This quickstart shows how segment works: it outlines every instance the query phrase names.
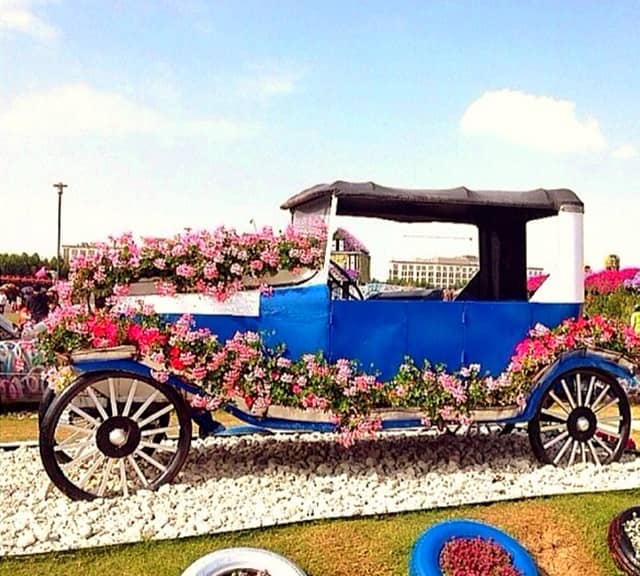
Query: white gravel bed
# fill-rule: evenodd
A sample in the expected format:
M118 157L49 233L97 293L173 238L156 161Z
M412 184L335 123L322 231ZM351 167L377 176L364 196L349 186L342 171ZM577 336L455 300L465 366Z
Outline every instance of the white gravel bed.
M36 448L26 448L0 453L0 555L18 555L158 539L178 538L317 519L390 513L545 495L636 488L640 486L640 459L626 457L624 462L602 467L583 463L564 470L539 464L533 457L526 434L518 433L502 436L483 435L468 437L445 435L437 437L415 433L387 434L373 441L363 441L346 450L325 434L308 434L212 438L194 442L187 462L176 482L153 492L143 490L130 497L72 502L55 488L46 489L48 483Z

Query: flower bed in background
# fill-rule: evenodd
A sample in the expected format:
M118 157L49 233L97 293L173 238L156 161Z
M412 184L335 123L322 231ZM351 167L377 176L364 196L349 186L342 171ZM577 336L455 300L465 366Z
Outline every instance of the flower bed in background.
M585 275L584 285L586 293L595 294L608 294L617 290L622 289L636 290L640 289L640 269L633 267L620 270L604 270L596 272L592 272ZM549 277L548 273L529 277L527 280L527 290L534 293L544 282Z
M627 287L629 281L633 280L640 270L637 268L626 268L621 270L605 270L588 274L585 278L585 291L588 293L607 294L619 289Z

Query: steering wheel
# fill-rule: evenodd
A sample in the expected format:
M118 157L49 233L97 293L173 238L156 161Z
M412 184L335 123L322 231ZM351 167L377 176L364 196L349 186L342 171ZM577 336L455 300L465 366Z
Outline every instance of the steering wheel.
M334 260L330 260L330 266L328 279L329 287L333 295L334 288L339 290L339 298L344 299L364 300L364 297L357 283L341 265L337 264Z

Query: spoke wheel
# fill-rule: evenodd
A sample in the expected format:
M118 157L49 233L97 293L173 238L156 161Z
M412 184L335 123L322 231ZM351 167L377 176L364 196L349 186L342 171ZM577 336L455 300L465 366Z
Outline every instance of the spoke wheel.
M590 462L600 465L619 460L625 448L630 432L630 407L625 391L615 378L603 372L589 369L578 369L563 374L556 379L544 394L533 419L529 422L528 432L534 454L541 462L558 466L570 466L578 462Z
M192 431L189 409L183 398L174 388L149 378L118 372L82 375L51 402L41 420L39 448L44 468L54 484L69 497L75 500L122 495L126 496L140 489L155 489L173 479L180 470L188 454Z

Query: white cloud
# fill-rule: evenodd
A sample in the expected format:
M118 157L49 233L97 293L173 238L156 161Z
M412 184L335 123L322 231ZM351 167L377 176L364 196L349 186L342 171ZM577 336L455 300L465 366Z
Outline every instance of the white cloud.
M4 31L25 34L41 40L54 40L58 35L58 30L34 13L33 6L34 2L29 0L0 0L0 35Z
M111 136L125 136L133 134L157 134L168 138L192 135L203 135L211 139L235 139L247 135L251 130L250 126L224 119L209 118L183 119L169 116L151 108L139 105L114 92L97 90L84 84L71 84L43 91L19 95L7 103L0 103L0 135L22 136L30 139L40 136L81 136L88 135Z
M625 160L632 159L638 156L638 151L636 147L632 145L622 145L615 149L611 154L613 158Z
M304 74L300 71L293 71L277 63L269 63L258 66L251 66L248 74L238 79L237 86L237 90L243 97L261 100L264 100L275 97L290 94L296 91L300 79Z
M591 117L581 120L576 116L575 103L568 100L559 100L551 97L535 95L513 90L505 89L485 93L467 107L460 121L460 127L464 134L480 134L496 136L508 142L554 153L592 152L606 149L607 144L597 121Z
M293 76L287 75L282 75L273 74L269 75L265 75L249 80L245 80L244 85L246 89L254 92L259 95L268 96L272 96L292 93L295 90L296 80Z
M257 127L249 124L223 119L199 119L185 122L175 126L175 133L195 134L208 137L212 139L227 140L235 140L249 136L257 131Z

